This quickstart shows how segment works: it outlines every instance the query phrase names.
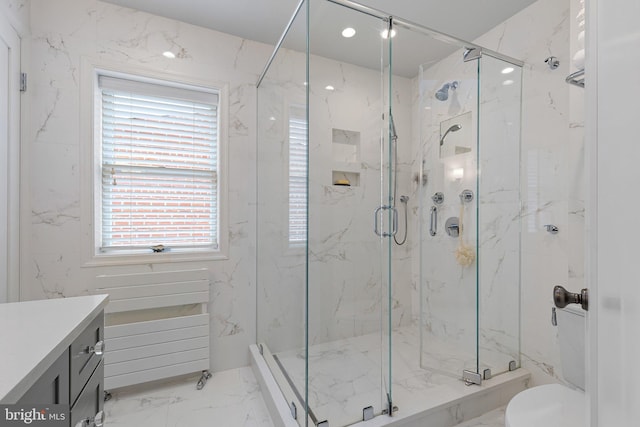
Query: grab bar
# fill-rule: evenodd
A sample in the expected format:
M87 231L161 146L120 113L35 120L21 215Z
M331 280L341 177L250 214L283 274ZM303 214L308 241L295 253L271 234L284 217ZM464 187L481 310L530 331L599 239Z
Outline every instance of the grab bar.
M435 236L437 232L437 210L436 206L432 206L431 210L430 211L430 234L431 236Z

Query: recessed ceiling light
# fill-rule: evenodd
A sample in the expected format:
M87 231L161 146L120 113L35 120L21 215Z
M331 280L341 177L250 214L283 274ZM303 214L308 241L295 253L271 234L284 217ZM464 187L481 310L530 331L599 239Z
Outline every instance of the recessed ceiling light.
M172 59L174 59L176 57L174 53L170 51L166 51L161 54L167 58Z
M274 121L277 119L273 116L270 116L269 119L270 121Z
M333 91L335 89L332 85L328 85L324 88L329 91Z
M506 86L511 85L515 82L512 80L504 80L502 84Z
M501 72L503 74L508 74L514 71L514 68L512 67L508 67L504 68Z
M383 39L387 39L389 35L389 33L388 29L386 29L381 32L381 36ZM391 31L391 36L392 38L396 36L396 32L393 28Z
M341 32L342 36L346 38L350 38L354 36L356 34L356 30L354 28L348 27Z

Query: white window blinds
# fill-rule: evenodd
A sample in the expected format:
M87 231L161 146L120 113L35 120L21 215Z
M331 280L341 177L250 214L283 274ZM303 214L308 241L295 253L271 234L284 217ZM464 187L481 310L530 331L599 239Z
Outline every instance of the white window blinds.
M296 106L291 106L289 113L289 242L293 245L300 245L306 242L307 235L307 149L308 145L307 138L307 122L304 108Z
M218 95L213 91L179 85L167 85L101 75L99 81L101 100L101 152L102 156L101 215L100 219L101 235L100 250L105 251L128 249L148 249L155 245L157 251L175 248L218 247Z

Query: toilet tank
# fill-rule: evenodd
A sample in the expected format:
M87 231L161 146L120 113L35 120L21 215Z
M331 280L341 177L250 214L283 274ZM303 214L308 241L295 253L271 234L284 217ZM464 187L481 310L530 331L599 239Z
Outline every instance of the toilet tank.
M567 308L557 310L557 322L561 356L562 371L565 381L583 390L585 386L585 359L586 355L585 350L586 320L585 311L580 308L566 307Z

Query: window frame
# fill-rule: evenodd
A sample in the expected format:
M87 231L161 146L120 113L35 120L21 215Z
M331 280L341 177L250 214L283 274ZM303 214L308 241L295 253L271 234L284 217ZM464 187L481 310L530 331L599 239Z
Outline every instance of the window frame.
M227 155L228 135L228 83L204 80L114 64L97 63L84 59L81 64L81 95L80 110L81 138L88 144L81 144L81 174L82 178L81 216L83 231L83 266L121 265L210 260L228 260L228 193L227 186L228 166ZM102 116L99 111L102 102L102 98L98 80L100 75L121 78L133 78L142 82L165 83L170 86L194 86L217 92L218 96L218 162L217 167L218 189L218 248L177 248L170 251L157 253L141 250L114 250L102 252L100 248L101 230L102 223L97 220L102 209L101 200L102 170L101 122Z

